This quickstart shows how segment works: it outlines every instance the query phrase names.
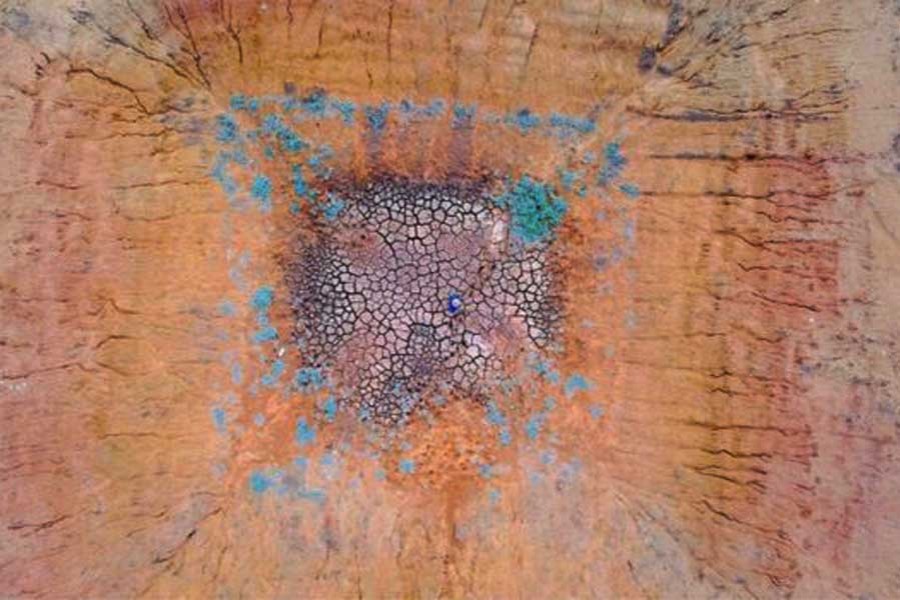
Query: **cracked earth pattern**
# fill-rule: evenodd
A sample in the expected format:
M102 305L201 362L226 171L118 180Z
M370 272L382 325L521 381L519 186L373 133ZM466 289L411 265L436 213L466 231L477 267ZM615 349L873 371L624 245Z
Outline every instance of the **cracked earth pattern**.
M353 365L352 374L342 378L350 400L362 410L366 419L395 425L404 421L427 392L437 393L470 392L488 385L488 373L500 374L503 358L547 347L558 319L559 299L553 295L553 275L548 263L549 240L530 243L510 238L508 213L495 206L488 192L476 186L422 184L395 180L380 180L342 195L350 205L335 218L319 220L317 237L302 240L295 264L289 271L292 304L297 316L297 341L310 366L334 371L342 365ZM458 306L448 304L456 298Z

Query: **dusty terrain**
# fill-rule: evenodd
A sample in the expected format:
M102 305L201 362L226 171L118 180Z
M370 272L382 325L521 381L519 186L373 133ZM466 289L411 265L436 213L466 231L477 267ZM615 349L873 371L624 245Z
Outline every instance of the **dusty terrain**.
M885 0L0 0L0 597L459 598L900 598L900 5ZM463 356L485 355L497 364L455 388L443 354L411 349L412 362L389 362L398 343L361 336L336 344L332 364L313 364L297 329L305 304L327 294L295 272L298 250L316 231L333 235L359 265L387 264L381 242L355 239L338 192L383 177L409 182L471 182L497 194L496 217L457 242L441 242L446 255L462 261L473 247L534 266L553 300L490 320L485 279L469 288L437 291L442 322L478 333L465 339ZM407 418L374 420L347 398L365 373L412 370L425 390ZM402 298L394 314L421 319L409 305L419 292L382 290L383 303ZM427 277L465 288L475 275L444 265ZM521 261L512 240L548 244L537 262ZM414 328L390 324L384 335L408 336Z

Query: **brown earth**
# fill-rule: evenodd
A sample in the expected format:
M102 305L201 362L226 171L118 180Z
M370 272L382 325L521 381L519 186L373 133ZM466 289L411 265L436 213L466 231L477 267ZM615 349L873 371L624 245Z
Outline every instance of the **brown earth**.
M900 5L886 1L578 1L473 0L464 2L9 0L0 3L0 311L0 597L652 597L900 598L900 353L899 97ZM505 404L515 438L500 444L482 406L457 400L404 428L374 457L364 428L346 414L323 426L306 457L323 497L253 491L253 473L288 466L297 457L296 422L326 394L291 395L249 382L264 376L249 297L257 282L273 282L276 298L268 318L280 331L291 324L282 269L294 235L288 202L277 202L269 214L237 213L213 176L217 116L229 111L231 95L304 94L316 89L369 106L438 98L502 115L526 106L535 114L591 114L598 127L576 147L486 124L455 129L451 118L405 127L392 112L385 135L377 138L361 113L350 128L335 120L305 123L304 133L338 147L342 168L363 177L383 170L423 178L532 171L550 179L562 157L618 139L639 198L573 202L560 233L567 304L559 372L585 374L592 386L570 398L542 379ZM596 283L595 256L627 225L633 245ZM528 406L556 393L536 442L526 434ZM278 199L289 194L291 171L276 163L269 171ZM210 411L224 405L229 421L224 434ZM234 317L220 309L225 297L238 305Z

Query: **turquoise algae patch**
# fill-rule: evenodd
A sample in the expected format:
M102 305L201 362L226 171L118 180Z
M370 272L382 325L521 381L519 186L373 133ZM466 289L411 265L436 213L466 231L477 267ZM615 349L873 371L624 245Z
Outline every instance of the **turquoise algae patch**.
M522 108L516 112L507 115L504 121L508 124L514 126L519 129L520 132L527 133L539 127L541 123L541 119L527 108Z
M258 343L273 341L278 338L278 334L274 327L270 324L268 312L273 301L274 295L274 290L268 285L259 287L251 298L251 306L256 315L259 328L252 334L252 340Z
M556 228L562 221L567 211L567 204L550 185L533 179L526 174L510 189L494 199L497 205L510 211L511 219L511 233L526 243L534 243L549 240Z

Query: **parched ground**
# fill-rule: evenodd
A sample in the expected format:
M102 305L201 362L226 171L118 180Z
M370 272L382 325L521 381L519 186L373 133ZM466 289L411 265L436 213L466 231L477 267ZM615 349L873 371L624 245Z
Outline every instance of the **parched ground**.
M900 598L900 185L900 3L884 1L391 0L1 0L0 16L0 597L496 598Z

